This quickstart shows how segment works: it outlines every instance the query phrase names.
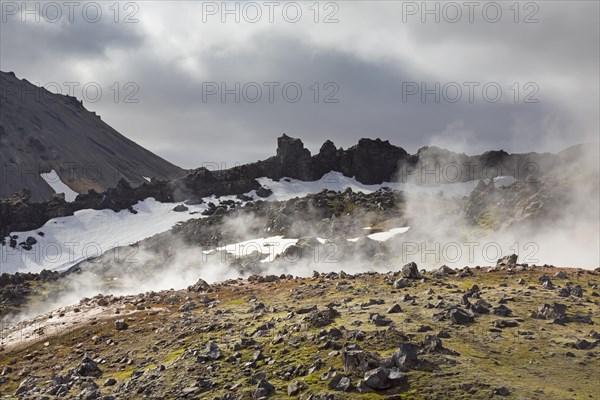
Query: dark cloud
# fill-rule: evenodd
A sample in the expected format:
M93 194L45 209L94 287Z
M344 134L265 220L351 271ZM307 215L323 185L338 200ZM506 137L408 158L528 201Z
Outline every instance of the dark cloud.
M63 18L55 22L49 23L42 16L37 23L34 16L29 16L24 20L17 14L3 15L0 30L1 42L0 53L4 70L11 66L22 74L27 70L32 71L85 60L96 59L107 59L109 50L127 50L142 46L144 38L137 24L116 23L106 14L96 22L88 22L80 14L74 13L73 19L69 22L67 8L65 8ZM34 10L33 6L29 5L29 9ZM61 75L58 70L55 75Z
M325 139L332 139L338 146L349 147L363 137L382 137L413 152L423 145L442 142L459 151L475 152L503 148L509 151L556 151L575 143L585 141L598 132L597 115L589 111L598 101L598 71L591 72L598 59L598 24L591 13L598 4L579 8L542 7L541 22L532 26L482 25L406 24L403 37L398 36L397 27L383 17L379 31L368 30L366 10L356 29L365 28L364 35L375 35L373 52L381 56L370 56L362 44L333 40L325 44L316 42L300 28L276 27L235 37L233 30L244 31L244 26L232 26L232 33L214 32L224 37L200 36L200 41L164 29L160 35L139 24L66 24L46 32L49 27L25 24L2 24L1 68L30 79L74 80L73 76L82 77L81 64L86 65L85 73L106 88L113 82L135 82L139 87L138 104L115 103L108 97L87 107L97 110L109 124L144 146L175 163L188 168L211 162L229 166L268 157L274 153L275 138L284 132L302 138L311 151L317 151ZM474 104L467 100L467 88L462 86L463 98L455 104L445 100L435 102L430 94L423 103L416 95L403 102L403 89L407 82L425 83L430 89L437 81L462 83L470 75L482 85L496 77L506 97L496 103L486 102L478 88ZM257 85L263 89L262 100L252 103L242 98L238 104L230 94L223 103L217 93L203 101L203 89L212 82L233 88L235 83ZM538 104L510 101L512 80L539 83ZM427 55L440 46L440 54L450 50L447 66L434 55L432 64L420 69L417 60L422 53L402 50L404 40ZM283 98L281 86L291 82L299 84L303 92L301 101L294 103ZM277 82L274 101L269 103L265 82ZM336 91L337 103L324 103L325 96ZM319 100L314 102L314 82L319 83ZM334 29L352 32L352 27L341 24ZM592 98L568 100L575 93ZM580 24L576 20L582 16L591 21ZM521 87L520 100L528 93ZM187 24L186 19L170 23Z

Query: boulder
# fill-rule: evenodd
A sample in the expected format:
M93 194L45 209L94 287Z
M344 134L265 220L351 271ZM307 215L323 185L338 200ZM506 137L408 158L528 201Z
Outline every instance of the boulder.
M262 186L256 190L256 194L257 196L262 198L266 198L272 195L273 193L271 189L267 187L263 186Z
M474 322L474 317L466 311L462 309L458 308L454 308L450 310L448 314L451 321L455 324L461 325L465 325Z
M371 353L361 350L342 350L342 364L344 372L349 373L357 373L362 376L366 371L379 367L380 361L376 356Z
M392 381L388 378L389 370L383 367L380 367L367 371L364 376L364 381L365 385L373 389L377 390L381 390L389 388L392 386Z
M553 304L547 304L545 303L539 306L538 307L537 311L532 313L532 318L541 319L549 319L562 320L565 318L565 314L567 309L566 305L554 302Z
M340 315L339 312L332 308L326 308L325 310L319 311L312 311L309 316L308 319L310 323L313 327L317 327L317 328L326 326L332 323L334 319Z
M305 387L306 389L306 384L297 380L294 380L293 382L288 385L287 390L288 396L297 396Z
M402 309L400 305L396 304L395 304L387 310L387 313L390 314L398 313L402 312Z
M431 353L439 352L443 350L443 347L441 339L437 336L431 335L426 335L422 343L422 348L424 352Z
M393 285L394 289L401 289L410 286L411 283L410 282L407 278L401 278L394 281Z
M412 367L417 364L418 361L417 356L418 348L416 345L409 343L404 343L400 345L399 349L395 351L392 355L391 360L394 365L399 368L408 368Z
M347 392L352 390L352 384L350 379L348 376L341 374L336 374L328 384L328 389L336 391Z
M401 273L404 278L413 279L422 279L422 276L419 271L416 263L412 262L410 262L402 267L401 272Z
M188 291L197 292L206 292L210 287L210 286L207 282L202 279L200 279L193 285L188 287Z
M217 344L213 342L208 342L205 347L206 357L211 360L217 360L221 358L222 354Z
M121 331L119 330L124 330L128 328L128 325L124 320L120 319L122 320L117 320L114 322L115 328L116 330Z
M253 398L255 399L259 399L267 397L270 397L275 391L275 387L265 379L261 379L257 385L257 387L253 394Z
M518 257L516 254L512 254L503 257L497 260L497 266L503 266L512 267L516 266Z
M101 376L102 372L99 368L96 362L92 359L89 356L85 355L81 362L74 370L74 374L79 376L88 377L96 377Z

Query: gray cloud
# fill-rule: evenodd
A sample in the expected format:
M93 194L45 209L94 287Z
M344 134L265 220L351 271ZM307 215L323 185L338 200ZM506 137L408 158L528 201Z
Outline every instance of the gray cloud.
M598 3L590 2L540 4L538 24L515 24L505 18L501 23L424 24L411 20L403 24L397 6L384 1L375 5L340 3L340 23L328 26L303 23L295 25L279 22L271 25L233 24L199 24L197 4L179 3L176 9L165 3L140 3L140 24L116 24L109 20L100 23L46 24L1 23L0 67L35 82L97 81L105 90L101 102L85 104L120 132L176 164L189 168L208 162L231 164L252 161L272 155L276 137L284 132L301 138L315 152L327 137L340 146L349 147L362 137L382 137L413 152L423 145L437 143L472 153L501 148L511 151L557 151L572 144L598 138ZM474 104L464 100L454 103L433 101L431 95L423 103L415 95L402 102L403 82L426 82L428 88L436 83L465 82L498 82L505 96L497 103L486 102L478 91ZM263 99L255 104L243 100L236 104L230 94L224 104L217 95L202 99L203 87L208 81L227 84L255 82L263 87ZM303 89L302 99L295 104L284 99L279 85L273 103L266 101L264 82L297 82ZM139 87L138 104L114 102L109 87L115 82L135 82ZM514 103L509 87L519 81L521 98L529 92L522 87L527 81L538 85L537 104ZM331 81L339 88L338 103L323 103L324 96L332 91L322 86ZM310 86L320 82L320 101L315 104Z

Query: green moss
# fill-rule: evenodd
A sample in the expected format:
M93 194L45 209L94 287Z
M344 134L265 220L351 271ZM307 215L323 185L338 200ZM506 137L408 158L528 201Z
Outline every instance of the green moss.
M497 228L499 221L497 212L491 211L486 211L480 215L475 219L476 224L486 229L490 229L491 230Z
M131 375L136 368L134 367L129 367L122 371L108 372L107 372L102 375L102 379L101 380L103 381L109 378L113 378L117 380L118 382L122 382L128 380L131 376Z
M166 364L171 364L185 352L185 348L179 348L167 354L163 361Z

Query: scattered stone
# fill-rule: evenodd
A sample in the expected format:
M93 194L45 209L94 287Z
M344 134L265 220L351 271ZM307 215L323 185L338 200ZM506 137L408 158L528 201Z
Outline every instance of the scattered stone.
M81 363L74 369L74 373L79 376L86 377L96 377L101 376L102 372L99 368L96 362L92 359L89 356L85 355Z
M184 212L189 210L190 209L186 206L182 204L179 204L173 208L173 211L178 212Z
M387 326L391 324L392 320L381 315L376 313L371 315L370 318L371 323L372 323L377 326Z
M438 336L428 335L423 339L422 345L423 351L430 353L439 352L443 350L444 349L441 340Z
M440 338L451 338L451 335L445 330L443 329L439 331L439 332L436 336Z
M510 392L506 387L502 386L503 387L498 387L494 389L493 393L496 395L503 396L507 396L511 393Z
M452 269L446 265L443 265L440 267L435 271L434 270L434 275L438 276L439 277L443 277L451 274L455 274L456 272Z
M512 254L503 257L497 260L497 266L503 266L512 267L516 266L518 257L516 254Z
M361 350L342 350L342 364L344 372L349 373L358 373L363 374L367 371L379 366L379 359L371 353ZM416 350L415 352L415 358L416 356Z
M206 357L211 360L217 360L221 358L222 354L217 344L213 342L208 342L205 347Z
M509 320L498 319L498 320L493 321L493 326L500 329L515 327L518 327L519 325L517 321Z
M112 378L107 378L103 385L105 387L113 386L117 383L116 379Z
M180 312L187 312L195 309L198 307L196 303L192 301L190 302L188 302L181 306L179 309Z
M258 384L256 390L254 391L253 398L255 399L259 399L271 396L274 392L276 388L265 379L261 379Z
M307 386L305 383L295 380L293 382L289 384L287 390L288 396L294 396L298 395L301 391L305 389Z
M119 331L127 329L129 325L123 320L122 319L114 321L115 329Z
M296 310L296 313L299 314L306 314L317 310L317 306L315 305L310 306L302 307Z
M389 314L393 314L402 312L402 309L400 305L396 304L395 304L387 310L388 315Z
M332 323L334 319L340 315L338 311L332 308L326 308L325 310L319 311L316 310L311 312L308 318L309 321L312 326L317 328L326 326Z
M393 382L388 378L389 372L388 368L379 367L372 370L367 371L364 376L364 384L368 387L376 390L380 390L387 389L393 386Z
M558 296L563 297L575 296L576 297L582 297L583 295L583 290L581 286L579 285L574 286L568 285L566 287L559 289L558 293Z
M210 287L210 286L207 282L202 279L200 279L193 285L188 287L188 291L197 292L206 292Z
M415 344L408 343L401 344L399 349L394 352L391 358L392 363L399 368L409 368L417 364L417 354L418 348Z
M406 278L402 278L395 281L394 281L393 285L394 289L401 289L407 287L411 285L410 281Z
M560 271L555 274L554 273L554 278L561 279L566 279L567 277L566 273L564 271Z
M474 322L474 317L470 314L462 309L458 308L454 308L449 311L449 316L451 320L454 324L463 325L465 325Z
M263 186L262 186L256 190L256 194L258 197L265 198L271 196L273 193L271 189L267 187Z
M584 339L577 339L573 344L572 346L577 349L582 350L586 350L591 348L594 347L594 344Z
M20 383L14 395L17 396L27 393L35 389L36 383L36 378L34 377L27 377Z
M532 312L532 318L541 319L553 319L561 321L564 320L567 307L566 305L554 302L552 305L548 304L543 304L539 306L537 312Z
M419 271L416 263L414 262L410 262L402 267L401 272L402 276L409 279L422 279L422 276Z
M507 317L512 315L512 310L506 306L502 304L494 308L493 309L493 314L498 316Z
M331 390L344 392L348 392L352 390L352 384L350 379L348 376L340 374L336 374L328 384L328 388Z
M538 280L542 287L546 289L554 289L554 286L550 279L551 278L546 275L542 275Z

